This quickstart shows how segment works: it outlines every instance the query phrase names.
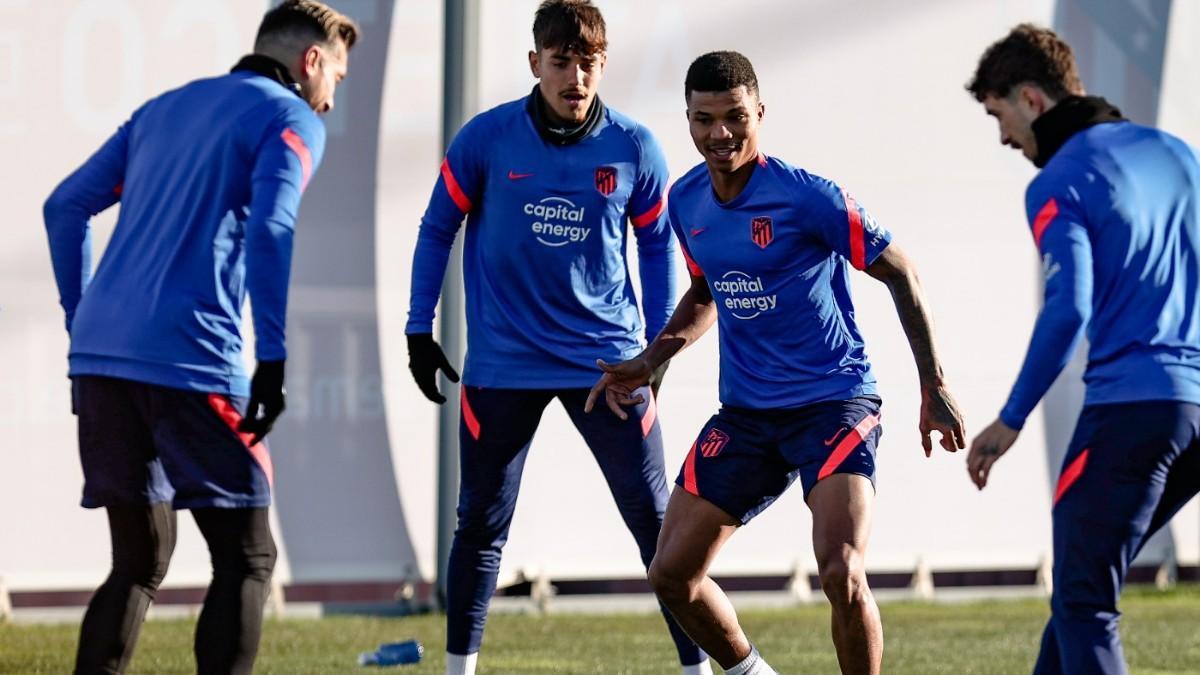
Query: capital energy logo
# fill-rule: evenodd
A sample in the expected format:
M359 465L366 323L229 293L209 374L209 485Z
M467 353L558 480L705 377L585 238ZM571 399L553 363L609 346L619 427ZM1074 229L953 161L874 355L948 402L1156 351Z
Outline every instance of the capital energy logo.
M546 246L559 247L572 243L584 241L592 229L578 224L583 222L585 209L577 206L569 200L561 197L546 197L536 203L526 203L523 208L525 214L535 218L531 225L531 229L538 241Z
M777 305L777 295L765 293L762 277L752 277L747 273L735 270L725 273L719 280L712 282L713 290L725 296L721 303L730 311L735 318L746 320L753 319L765 312L775 309Z

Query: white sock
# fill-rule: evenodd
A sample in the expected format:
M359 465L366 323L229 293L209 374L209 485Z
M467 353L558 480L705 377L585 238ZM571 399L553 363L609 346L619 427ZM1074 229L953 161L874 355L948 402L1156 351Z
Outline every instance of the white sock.
M465 655L460 655L447 652L446 657L446 666L445 675L474 675L478 656L478 652Z
M708 659L707 658L700 663L692 665L682 665L682 675L713 675L713 673Z
M752 651L745 659L731 668L725 670L726 675L778 675L774 669L772 669L760 655L756 648L752 644Z

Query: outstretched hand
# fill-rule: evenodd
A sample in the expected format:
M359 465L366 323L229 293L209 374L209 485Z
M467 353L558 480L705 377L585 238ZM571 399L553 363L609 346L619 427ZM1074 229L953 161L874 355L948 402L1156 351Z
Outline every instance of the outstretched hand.
M597 364L604 373L591 390L584 407L584 411L590 413L599 397L603 394L608 407L620 420L626 420L629 416L622 407L644 403L642 394L633 395L634 391L649 382L654 370L643 357L636 358L615 364L610 364L598 359Z
M933 448L932 431L938 431L941 435L940 444L947 452L955 452L966 447L965 438L965 428L962 416L953 397L943 385L922 389L922 399L920 413L920 430L924 451L927 457L931 456Z
M446 399L439 391L437 383L437 373L440 369L451 382L459 383L459 375L451 365L441 348L430 334L407 334L409 357L409 368L414 380L424 395L430 400L439 404L445 403Z
M973 483L981 490L986 486L991 469L994 463L1009 450L1021 432L1008 426L998 418L974 439L967 460L968 473Z

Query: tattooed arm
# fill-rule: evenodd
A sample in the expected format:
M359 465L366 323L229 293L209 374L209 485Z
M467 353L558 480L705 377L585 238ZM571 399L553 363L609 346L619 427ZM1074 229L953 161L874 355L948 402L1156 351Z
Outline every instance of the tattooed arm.
M886 285L891 293L902 325L908 339L917 367L921 389L920 431L925 452L928 457L932 450L932 431L940 431L942 448L951 452L965 447L965 433L962 417L953 398L946 387L933 336L932 322L924 295L914 267L902 251L893 242L866 268L866 272Z
M716 307L705 277L692 262L691 285L679 302L665 327L644 351L634 358L615 364L597 361L604 374L592 388L585 403L585 412L590 412L602 395L610 410L621 419L627 419L627 413L620 407L642 403L641 395L633 395L634 390L652 380L653 373L666 364L675 354L701 337L716 320Z

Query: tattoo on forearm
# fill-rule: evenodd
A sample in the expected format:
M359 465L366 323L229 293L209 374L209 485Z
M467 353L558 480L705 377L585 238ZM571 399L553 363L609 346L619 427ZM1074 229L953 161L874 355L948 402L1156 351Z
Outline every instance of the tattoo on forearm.
M901 275L897 281L889 285L900 320L910 345L922 383L931 383L941 381L942 373L935 346L932 331L932 322L926 308L925 300L918 281L912 275Z

